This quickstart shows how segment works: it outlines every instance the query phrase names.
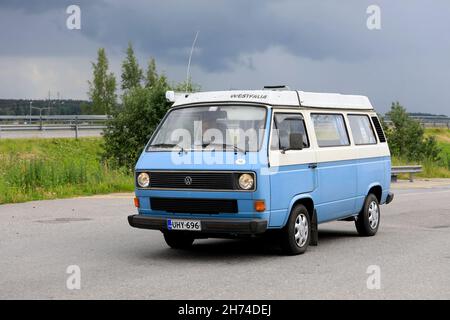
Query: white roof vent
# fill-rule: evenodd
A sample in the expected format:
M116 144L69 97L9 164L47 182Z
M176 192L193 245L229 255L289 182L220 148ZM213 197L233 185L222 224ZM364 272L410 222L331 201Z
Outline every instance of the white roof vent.
M178 99L183 98L187 98L189 95L189 93L185 93L172 91L166 91L165 97L168 102L176 102Z

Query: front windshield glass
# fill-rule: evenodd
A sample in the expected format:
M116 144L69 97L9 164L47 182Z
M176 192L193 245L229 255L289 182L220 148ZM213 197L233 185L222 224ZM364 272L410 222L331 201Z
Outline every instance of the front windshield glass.
M258 151L261 147L265 130L266 108L262 107L246 106L212 106L190 107L175 109L169 113L149 144L147 151L164 151L168 149L193 150L217 149L248 152L249 151Z

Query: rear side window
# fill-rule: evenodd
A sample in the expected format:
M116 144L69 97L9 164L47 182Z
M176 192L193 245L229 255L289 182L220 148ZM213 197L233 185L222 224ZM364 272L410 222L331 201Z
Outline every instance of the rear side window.
M375 116L373 116L372 119L374 125L377 132L377 134L381 143L386 142L386 138L383 132L383 130L378 118Z
M343 115L341 114L311 114L319 147L347 146L350 144L348 135Z
M309 142L305 126L304 120L302 115L298 114L276 113L274 116L273 131L272 135L271 148L272 150L285 149L291 149L289 138L289 134L300 134L303 138L303 148L309 148Z
M348 115L349 124L351 129L354 141L356 145L376 144L376 140L368 115Z

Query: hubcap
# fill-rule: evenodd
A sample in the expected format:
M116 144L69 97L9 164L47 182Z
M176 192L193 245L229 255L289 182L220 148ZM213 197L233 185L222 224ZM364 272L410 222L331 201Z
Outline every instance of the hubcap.
M374 201L372 201L369 206L368 213L369 224L372 229L374 229L378 226L379 218L379 209L378 204Z
M301 247L304 246L308 238L308 221L306 216L302 213L300 213L297 217L295 222L294 231L294 235L297 246Z

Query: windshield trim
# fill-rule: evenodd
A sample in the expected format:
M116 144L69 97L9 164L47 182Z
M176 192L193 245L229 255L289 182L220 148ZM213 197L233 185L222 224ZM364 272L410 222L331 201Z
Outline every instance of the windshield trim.
M265 136L267 135L267 122L270 106L266 104L250 102L251 103L241 102L231 102L222 102L218 103L208 102L200 102L193 104L180 105L172 107L168 110L155 129L152 134L144 149L145 152L173 152L174 150L182 152L190 152L194 151L198 152L211 151L203 148L201 149L181 149L176 147L170 148L150 149L151 145L162 125L163 125L170 113L176 110L187 108L201 107L216 106L237 106L265 108L264 124ZM257 150L253 151L246 151L246 153L251 152L257 152L261 151L265 143L263 138L262 142ZM235 152L235 150L224 148L219 152Z

